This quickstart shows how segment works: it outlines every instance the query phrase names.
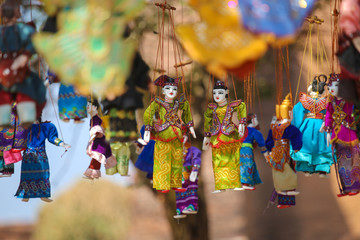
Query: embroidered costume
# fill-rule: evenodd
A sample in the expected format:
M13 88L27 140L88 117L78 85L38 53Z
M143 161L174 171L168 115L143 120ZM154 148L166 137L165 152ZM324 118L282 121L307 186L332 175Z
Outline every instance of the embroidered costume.
M153 179L153 175L154 157L154 150L155 142L154 140L150 140L147 144L143 146L141 145L142 149L143 148L141 152L138 156L138 158L136 162L135 163L135 167L147 173L146 177L149 179ZM144 137L145 126L143 126L140 131L142 138Z
M223 106L219 106L215 103L210 103L204 115L204 129L206 137L211 137L212 156L213 168L215 180L215 190L219 190L237 188L241 188L240 177L240 151L241 145L245 137L239 137L238 128L238 124L246 122L246 106L241 100L237 100ZM237 119L238 123L237 123L233 122L233 116Z
M59 146L63 141L58 138L58 133L54 124L47 122L43 122L41 123L36 123L31 126L27 139L27 148L24 152L21 168L21 180L17 191L15 195L19 198L49 198L51 194L50 189L50 183L49 179L50 175L48 159L45 148L45 141L47 138L49 142L57 146Z
M84 175L89 178L92 179L101 177L100 166L101 168L101 163L105 164L105 168L110 168L116 166L116 160L111 151L110 144L106 141L103 127L101 126L102 122L101 118L96 114L90 119L90 141L89 141L86 153L92 158L91 162L88 168L85 172Z
M330 95L326 113L325 124L327 132L331 133L331 141L336 151L337 166L341 184L341 190L343 195L352 192L356 192L360 191L360 155L359 141L357 137L354 125L354 120L352 116L353 104L347 102L343 99L338 99L334 96Z
M66 121L73 119L76 121L79 121L87 117L86 107L87 105L87 101L86 97L79 95L76 91L73 85L66 85L62 84L60 85L59 94L59 98L58 102L59 110L59 115L61 120Z
M253 186L262 183L254 159L253 146L256 142L261 149L261 153L265 153L267 150L265 146L265 141L260 131L255 128L251 127L247 127L248 131L248 134L241 147L240 154L240 164L241 180L241 184L245 184Z
M158 190L169 190L172 188L181 188L182 184L183 152L183 139L182 124L185 124L189 128L193 127L192 115L191 115L189 102L185 99L185 95L183 94L175 98L172 103L168 103L164 99L157 97L154 100L146 110L144 116L145 131L152 131L151 134L156 142L155 144L154 157L153 187ZM180 80L179 78L176 79L172 79L164 75L158 78L155 82L156 85L164 87L169 85L176 86ZM169 79L173 81L169 83Z
M331 148L327 146L326 137L326 133L320 133L319 131L324 120L326 112L326 105L327 103L326 98L313 98L307 94L300 92L299 101L294 107L292 125L299 129L302 134L302 139L303 145L299 152L295 152L293 148L290 151L290 155L296 162L296 169L297 171L313 173L320 172L330 173L330 168L333 162Z

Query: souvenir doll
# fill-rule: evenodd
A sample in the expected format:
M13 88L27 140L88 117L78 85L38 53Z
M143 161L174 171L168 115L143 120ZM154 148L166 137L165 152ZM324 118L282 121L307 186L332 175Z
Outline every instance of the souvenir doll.
M241 181L242 187L246 190L255 190L255 185L262 183L254 159L254 155L253 150L257 144L260 148L261 152L264 156L267 154L267 150L265 146L265 141L260 131L259 123L255 114L249 113L247 117L247 124L248 134L241 147L240 154L240 165Z
M297 176L294 168L294 164L290 156L290 143L293 150L296 151L300 150L302 146L302 135L298 128L292 125L291 126L292 105L288 94L281 105L276 105L277 122L272 125L266 140L266 146L270 153L267 157L267 159L272 169L273 180L275 189L275 198L278 194L278 208L286 208L295 205L295 195L299 194L299 192L295 191L297 187Z
M212 148L212 158L215 181L215 190L213 193L223 192L227 189L242 190L240 180L240 151L241 145L246 136L245 134L246 126L246 105L240 100L233 101L228 104L228 96L229 92L224 82L217 80L213 89L213 98L216 103L210 103L204 115L205 120L204 125L205 136L203 142L203 150L207 150L210 145Z
M35 52L32 43L31 38L35 30L30 26L20 23L16 23L17 18L19 17L18 8L15 1L7 0L1 6L2 25L0 27L0 117L0 126L10 126L11 122L12 103L17 102L17 112L20 121L20 125L31 125L40 115L45 102L45 87L42 81L36 73L30 71L28 67L28 60Z
M88 179L98 179L101 175L100 168L101 164L105 164L106 169L116 166L116 160L111 151L110 144L106 141L105 136L104 130L102 126L101 111L101 107L96 99L92 99L89 103L88 101L87 109L88 113L91 117L90 124L90 139L88 143L87 150L87 154L91 157L91 161L89 167L84 173L84 177Z
M50 195L50 175L48 158L46 153L45 144L46 139L54 145L63 147L67 149L71 147L58 138L58 134L55 125L47 121L42 123L40 117L30 128L27 138L27 148L24 152L21 168L21 178L19 186L15 196L22 199L22 201L27 202L31 198L39 198L46 202L51 202Z
M172 78L166 75L163 75L155 80L154 85L162 87L162 92L165 96L165 99L157 97L153 100L151 104L146 110L144 114L145 131L144 138L145 143L150 141L150 134L156 140L154 152L154 162L153 183L153 187L160 192L168 192L171 188L175 190L182 187L182 179L183 147L182 140L183 142L182 124L185 124L189 128L191 133L194 138L196 137L193 125L189 102L185 98L184 94L177 96L179 83L182 78Z
M341 186L339 186L341 193L337 195L340 197L348 195L355 195L359 193L360 189L360 170L359 141L356 134L356 128L354 125L354 120L352 114L354 105L337 96L338 92L339 76L336 74L331 74L330 77L329 88L330 96L326 110L325 125L325 130L327 133L327 142L328 146L332 144L335 149L337 162L336 166L339 175Z
M105 99L102 103L105 113L106 111L109 118L109 126L106 130L106 136L109 140L112 151L117 160L117 165L113 168L107 169L106 174L112 175L118 173L123 176L127 176L130 157L130 147L134 141L138 138L138 133L136 115L136 109L144 108L142 99L144 91L148 90L148 84L150 83L150 79L148 75L149 68L142 58L139 52L137 52L134 59L131 73L126 82L127 91L123 94L114 98L116 99Z
M143 126L140 131L141 135L141 139L138 139L137 144L138 144L137 148L138 158L136 162L135 163L135 167L147 173L146 177L152 181L153 177L154 154L154 149L155 141L151 140L147 143L143 142L143 138L145 130L145 126Z
M196 214L198 210L198 193L197 195L198 187L198 174L200 169L201 161L201 151L197 148L192 146L186 141L184 148L184 154L183 175L182 191L176 191L176 214L173 218L183 218L187 216L183 214Z
M26 149L28 130L19 125L18 117L16 115L16 104L13 103L11 124L11 128L5 128L0 131L0 177L7 177L11 176L14 172L14 163L22 160L21 151Z
M290 151L290 157L296 161L296 171L305 172L306 177L314 173L318 173L320 177L325 177L330 171L331 166L333 162L332 156L331 147L327 146L326 139L326 135L324 132L320 132L321 126L323 125L326 111L326 107L327 101L325 97L321 97L324 92L327 78L325 75L320 75L319 77L315 77L309 88L310 95L300 92L299 101L295 106L293 110L293 117L292 124L301 131L303 145L299 152L295 152L292 148Z

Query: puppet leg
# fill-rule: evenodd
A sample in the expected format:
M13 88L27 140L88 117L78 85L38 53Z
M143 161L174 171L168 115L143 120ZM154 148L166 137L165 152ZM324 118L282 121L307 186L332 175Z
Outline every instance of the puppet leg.
M96 160L97 159L92 159L88 169L85 171L84 176L90 179L97 179L101 177L100 166L101 168L101 163Z

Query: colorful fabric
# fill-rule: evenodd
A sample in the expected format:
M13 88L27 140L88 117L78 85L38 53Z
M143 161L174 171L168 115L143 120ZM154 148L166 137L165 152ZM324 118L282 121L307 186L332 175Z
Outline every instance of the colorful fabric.
M215 182L215 190L238 188L242 187L241 186L240 179L240 153L241 143L235 143L231 144L226 144L222 145L218 148L212 148L212 159L213 167Z
M106 174L109 175L113 175L117 173L118 173L122 176L128 176L129 163L130 157L130 148L131 142L123 143L115 142L117 143L111 143L110 145L112 152L116 159L117 163L114 167L106 169Z
M109 127L107 130L107 137L111 143L120 142L127 142L136 140L138 137L137 129L137 125L135 110L118 110L115 108L111 108L108 114L109 116Z
M274 186L277 192L293 190L297 188L297 176L295 171L290 167L289 163L284 163L284 168L282 172L272 169L272 173Z
M147 177L152 179L153 177L154 157L154 148L155 142L154 140L150 140L148 144L144 146L142 151L139 155L137 160L134 166L141 170L148 173ZM142 137L144 136L145 126L143 126L140 131Z
M2 54L0 58L0 91L2 90L6 92L17 93L21 93L31 98L31 99L39 104L45 103L46 90L43 82L36 73L29 71L27 66L18 70L17 72L11 71L9 71L12 64L14 60L13 55L17 56L23 54L30 56L36 52L32 44L31 38L35 31L32 27L21 23L17 23L10 26L0 26L0 51ZM6 68L10 73L6 73Z
M14 174L14 166L13 162L12 164L5 164L4 157L3 159L3 154L4 153L0 152L0 173L4 175L10 175Z
M38 124L33 124L27 138L27 148L23 154L23 159L21 169L21 178L19 186L17 191L15 195L19 198L31 198L50 197L50 186L49 175L50 177L48 158L45 149L45 142L46 138L51 143L58 146L62 141L58 139L58 134L55 125L49 122L46 122Z
M353 109L353 104L345 101L344 99L339 100L334 96L330 96L326 111L325 126L332 130L331 139L331 143L340 143L344 145L354 146L360 144L356 134L355 128L356 127L352 125L354 120L352 115Z
M331 146L327 147L326 132L320 133L319 131L323 123L323 119L314 118L310 118L306 116L309 113L326 115L326 98L314 99L304 93L300 93L300 102L296 104L293 110L293 117L292 124L299 129L302 134L302 139L303 145L299 152L295 152L291 147L290 151L290 155L296 162L296 170L299 171L312 173L321 172L330 173L330 168L333 163Z
M160 190L169 190L172 188L181 188L182 184L183 155L182 141L175 139L169 142L157 141L155 144L154 155L153 184L153 188Z
M87 109L86 111L87 103L87 98L76 93L74 86L72 85L67 86L63 84L60 85L59 94L59 98L58 102L59 110L59 115L61 120L65 120L74 119L79 120L87 117Z
M291 196L278 194L278 204L281 205L288 205L292 206L296 205L295 198L295 196Z
M348 193L352 191L360 191L360 148L358 145L352 147L347 145L343 145L339 143L340 144L335 144L336 153L338 169L341 186L343 192Z
M240 167L241 183L243 184L254 185L261 184L262 182L258 171L254 159L253 149L249 147L246 147L242 146L240 152Z
M182 192L176 191L176 210L178 214L181 214L185 208L196 212L197 210L198 212L198 188L197 183L195 183L193 184L188 186L186 191L184 192Z

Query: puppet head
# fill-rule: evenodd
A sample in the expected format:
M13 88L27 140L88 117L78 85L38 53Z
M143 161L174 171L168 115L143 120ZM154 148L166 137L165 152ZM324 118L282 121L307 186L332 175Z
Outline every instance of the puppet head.
M154 81L154 85L162 87L162 94L164 94L166 98L167 99L172 100L177 96L178 90L178 86L182 78L183 77L175 78L175 79L170 77L166 75L163 75L159 77Z
M1 6L1 15L3 22L3 24L14 24L16 23L16 19L20 17L20 15L19 2L16 0L6 0Z
M87 107L87 111L91 117L96 116L94 115L100 114L101 116L101 107L98 101L96 100L98 99L89 99L88 102Z
M227 103L227 99L229 92L229 91L225 85L225 84L223 81L217 80L215 83L213 90L213 95L214 101L218 104L222 105L223 103Z
M322 74L318 76L315 76L313 80L311 85L309 86L308 90L311 96L314 97L318 97L318 95L322 95L325 89L326 84L327 80L327 76Z
M253 113L249 113L247 116L247 121L248 127L252 127L255 128L259 130L260 128L259 123L257 117L257 115Z
M330 76L328 85L329 91L330 94L337 97L338 96L339 80L340 82L339 75L340 74L331 73Z
M291 102L290 99L290 92L285 98L281 104L282 105L276 105L276 115L278 120L287 119L291 119L292 117L292 111L293 107Z

